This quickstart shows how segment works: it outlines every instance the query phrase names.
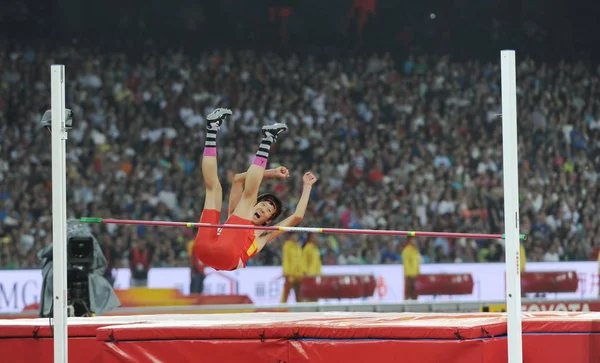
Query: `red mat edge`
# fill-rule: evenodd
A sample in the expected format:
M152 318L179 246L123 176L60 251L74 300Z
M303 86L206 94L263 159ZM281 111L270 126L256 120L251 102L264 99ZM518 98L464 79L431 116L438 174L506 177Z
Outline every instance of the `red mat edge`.
M0 338L53 338L53 328L48 324L44 325L0 326ZM138 322L130 322L126 323L118 324L113 323L77 325L72 325L68 327L68 333L69 337L85 337L92 338L96 337L99 328L110 326L114 327L121 325L141 324Z
M253 339L257 340L270 339L427 339L450 340L468 340L506 335L506 324L501 323L470 327L439 327L431 326L427 327L403 326L378 326L362 327L358 326L346 327L310 326L298 326L298 322L292 323L263 324L258 326L247 324L236 326L226 325L206 327L200 326L163 326L155 324L137 324L129 327L117 326L106 326L98 329L96 338L101 341L123 341L201 339Z
M395 326L383 323L376 326L361 326L357 324L353 326L301 326L302 322L282 322L269 324L214 325L209 327L199 326L172 326L157 324L134 324L130 326L106 326L98 329L96 339L104 341L130 341L153 340L188 339L296 339L300 338L309 339L440 339L468 340L503 336L507 334L506 323L502 322L469 327L403 326ZM534 321L523 321L523 333L600 333L600 321L570 321L566 320L556 321Z

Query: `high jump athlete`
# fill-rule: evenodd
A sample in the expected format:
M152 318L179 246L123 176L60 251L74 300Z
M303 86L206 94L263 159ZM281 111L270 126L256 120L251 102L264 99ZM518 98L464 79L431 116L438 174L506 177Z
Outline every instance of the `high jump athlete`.
M259 188L264 177L289 178L289 172L284 166L276 169L265 170L271 145L275 143L279 135L287 130L287 125L280 123L262 126L262 140L253 162L246 172L235 176L230 194L229 207L229 214L226 224L257 226L265 225L277 218L282 211L282 203L276 196L269 194L258 196ZM212 267L217 270L232 270L245 267L247 261L261 251L267 243L282 235L285 231L270 231L247 229L200 227L195 238L194 251L196 256L204 265ZM230 109L218 108L206 117L207 123L205 146L202 162L202 173L206 188L206 199L199 223L218 224L220 220L220 213L222 206L222 188L218 177L217 168L216 136L223 121L233 113ZM302 194L293 214L276 225L278 226L295 226L301 222L304 216L312 187L318 179L309 171L303 177L303 187Z

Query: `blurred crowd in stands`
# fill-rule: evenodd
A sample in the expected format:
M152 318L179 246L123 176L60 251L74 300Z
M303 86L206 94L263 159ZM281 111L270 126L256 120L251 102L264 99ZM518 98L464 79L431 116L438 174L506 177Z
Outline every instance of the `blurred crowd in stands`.
M235 112L219 134L219 171L226 197L234 174L246 170L259 142L261 124L285 121L291 129L271 151L270 165L289 167L292 177L287 180L266 180L262 188L278 194L292 211L300 194L302 173L310 170L319 177L303 226L490 233L502 232L502 149L500 71L498 63L455 59L450 55L431 55L419 52L400 58L384 52L367 56L323 57L242 50L207 51L198 56L177 50L136 54L71 47L50 50L2 40L0 44L0 268L38 268L37 252L51 241L51 159L49 134L38 125L42 112L49 108L49 64L65 63L68 81L66 104L76 114L74 129L69 133L67 165L68 215L155 220L197 221L204 199L200 163L204 142L205 116L215 107L229 107ZM600 168L600 68L584 60L549 63L520 55L518 61L519 162L521 233L531 234L525 245L528 261L566 261L595 259L600 245L600 225L598 175ZM150 266L189 266L188 245L195 231L189 229L94 225L94 229L112 266L134 263ZM317 235L324 264L372 264L401 262L402 238L361 235ZM433 238L416 239L425 263L503 261L503 241ZM255 265L280 265L283 237L249 262ZM310 236L294 235L302 241Z

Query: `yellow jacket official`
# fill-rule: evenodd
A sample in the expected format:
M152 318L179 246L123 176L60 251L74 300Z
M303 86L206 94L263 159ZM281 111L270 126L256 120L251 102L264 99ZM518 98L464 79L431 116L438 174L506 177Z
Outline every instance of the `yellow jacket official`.
M282 260L283 274L286 278L295 280L303 277L304 273L303 253L302 248L298 242L294 240L287 240L283 247Z
M420 269L421 257L420 252L418 248L412 244L407 244L403 249L401 254L404 267L404 276L411 278L417 277L420 273Z
M308 242L303 249L304 271L306 275L313 276L321 275L322 271L321 272L322 263L320 254L320 250L316 244L312 242Z

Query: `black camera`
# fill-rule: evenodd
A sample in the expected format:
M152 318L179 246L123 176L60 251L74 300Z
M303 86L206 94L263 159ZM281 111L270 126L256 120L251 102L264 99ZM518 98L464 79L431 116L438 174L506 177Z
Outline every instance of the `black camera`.
M67 310L68 316L82 317L102 314L112 310L120 305L119 301L110 284L103 276L107 263L98 242L87 226L75 220L70 220L67 224ZM42 272L43 276L42 297L40 304L40 317L52 317L53 299L52 269L53 265L52 256L52 245L48 245L38 255L43 263Z
M84 268L90 269L94 259L94 242L92 236L74 236L69 238L68 237L67 252L67 264L75 266L80 266Z
M91 236L80 235L68 237L67 245L67 305L70 310L69 316L89 316L94 314L90 309L89 275L92 271L92 266L94 259L94 241Z

